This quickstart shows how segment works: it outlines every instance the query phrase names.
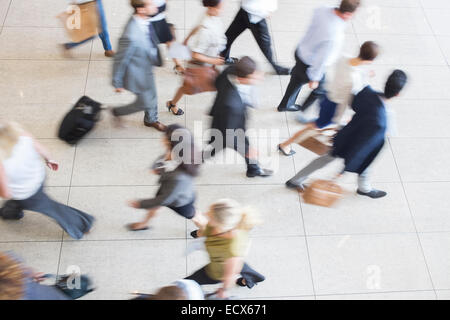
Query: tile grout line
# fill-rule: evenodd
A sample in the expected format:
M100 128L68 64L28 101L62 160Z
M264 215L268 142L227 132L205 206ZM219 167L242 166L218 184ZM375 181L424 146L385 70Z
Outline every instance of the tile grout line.
M433 28L430 22L426 13L425 7L423 5L422 1L418 1L420 2L420 6L422 10L423 14L428 25L432 32L432 36L433 36L439 48L441 54L446 62L447 62L447 65L450 69L450 64L448 59L446 55L443 50L439 40L438 39L434 29Z
M390 139L388 142L393 158L400 179L400 183L402 187L404 196L406 201L411 218L415 230L415 234L417 238L417 240L421 250L425 265L427 269L428 274L431 285L437 300L437 295L436 288L434 284L432 276L422 243L419 232L417 228L416 222L412 211L411 206L406 189L404 185L400 170L399 169L396 156L391 144Z
M436 33L430 22L426 11L421 0L419 1L422 12L427 23L427 24L432 32L433 36L442 56L447 63L447 66L450 71L450 66L449 61L446 55L443 50L440 42L437 37ZM436 288L434 284L430 269L429 268L424 250L421 241L420 236L417 232L417 237L419 241L427 268L427 269L429 273L430 280L435 293L436 299L438 299ZM417 229L410 205L407 193L402 181L402 177L400 176L402 188L403 188L409 209L410 209L410 213L414 223L415 228ZM394 155L394 160L396 164L397 165L395 156Z
M10 0L8 6L7 10L6 11L5 16L0 27L0 35L2 34L7 17L9 13L10 7L11 9L11 5L14 0Z
M302 197L299 192L297 195L298 203L297 201L300 211L300 217L302 221L303 232L304 236L305 246L307 255L310 274L311 280L312 290L314 298L314 300L317 300L317 294L316 292L314 279L313 272L313 267L312 265L310 252L308 238L306 230L306 225L303 212L302 199ZM297 171L295 161L293 157L291 157L292 159L295 174Z

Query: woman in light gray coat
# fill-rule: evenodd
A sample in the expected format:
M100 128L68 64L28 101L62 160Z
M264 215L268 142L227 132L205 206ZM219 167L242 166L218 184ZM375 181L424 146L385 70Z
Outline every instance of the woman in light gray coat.
M137 209L144 209L148 210L147 214L143 221L128 225L128 230L135 231L147 230L149 221L154 217L160 207L168 207L180 215L188 219L195 219L196 211L194 205L196 197L194 187L194 179L198 174L199 168L202 161L201 153L195 148L191 133L184 127L175 124L167 127L163 141L167 148L167 153L156 161L152 167L154 173L160 175L159 183L160 187L155 197L150 199L138 200L129 201L130 206Z

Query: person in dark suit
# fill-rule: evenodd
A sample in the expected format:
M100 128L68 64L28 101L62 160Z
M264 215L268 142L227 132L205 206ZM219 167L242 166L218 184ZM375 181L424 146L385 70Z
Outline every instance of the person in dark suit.
M145 110L144 126L152 127L160 131L164 131L167 127L158 121L158 112L156 86L154 81L153 66L162 66L162 60L158 46L159 41L153 26L149 19L151 15L154 15L158 10L151 0L131 0L131 4L136 13L131 17L119 42L119 49L115 56L113 70L113 79L112 84L116 88L116 92L122 92L126 89L136 94L136 100L128 105L111 109L112 114L116 122L120 122L120 117Z
M375 159L384 145L387 126L387 119L385 105L385 101L389 100L399 95L407 81L407 76L402 70L395 70L389 77L385 86L384 94L375 91L369 86L365 87L353 100L352 107L355 113L352 119L335 137L333 147L330 153L316 159L303 169L294 177L285 183L287 187L296 189L300 191L304 190L303 182L307 179L310 174L317 170L322 168L337 158L344 158L345 166L339 176L346 172L353 172L359 174L357 194L364 195L373 198L380 198L386 196L386 192L378 190L372 188L368 179L368 168Z
M256 64L250 57L243 57L238 63L225 69L223 73L218 77L215 84L218 92L213 106L209 114L213 117L211 129L212 137L209 145L213 149L208 152L204 151L204 159L214 156L216 152L226 148L232 148L245 158L247 166L247 177L264 176L272 175L272 171L260 167L256 158L256 152L250 147L248 138L245 133L247 120L247 106L254 106L253 91L252 85L259 81L260 76Z

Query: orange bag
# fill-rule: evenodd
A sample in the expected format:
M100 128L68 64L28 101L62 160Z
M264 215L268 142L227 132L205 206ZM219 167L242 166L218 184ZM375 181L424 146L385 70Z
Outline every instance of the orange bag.
M311 185L307 187L303 194L303 198L306 203L326 207L332 207L336 202L342 198L344 194L344 190L339 185L332 181L322 180L315 180Z
M96 1L92 1L81 4L74 4L72 8L77 8L70 12L66 11L57 16L62 22L67 33L71 41L77 43L98 35L101 31L99 14L98 14Z

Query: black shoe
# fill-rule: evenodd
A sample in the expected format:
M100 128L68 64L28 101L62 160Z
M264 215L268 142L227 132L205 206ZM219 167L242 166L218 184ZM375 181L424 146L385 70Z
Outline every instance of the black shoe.
M303 184L299 185L294 184L289 181L288 180L285 184L287 188L297 190L295 191L301 192L301 193L305 191L306 187Z
M367 196L373 199L376 199L384 197L388 194L384 191L374 189L369 192L366 193L361 191L358 188L357 193L357 194Z
M277 108L279 112L284 112L286 111L291 112L295 112L300 110L300 107L297 105L293 105L289 106L285 108L281 108L279 107Z
M239 60L238 58L230 57L228 58L226 58L225 61L225 65L231 65L236 64Z
M4 220L21 220L24 216L24 212L22 211L8 210L0 209L0 217Z
M250 178L258 176L263 177L267 177L273 175L273 171L272 170L264 169L257 167L259 168L253 169L248 169L246 175Z
M275 71L277 75L290 75L291 73L291 69L289 68L279 66L275 68Z
M190 234L192 238L198 238L198 230L195 230L190 233Z

